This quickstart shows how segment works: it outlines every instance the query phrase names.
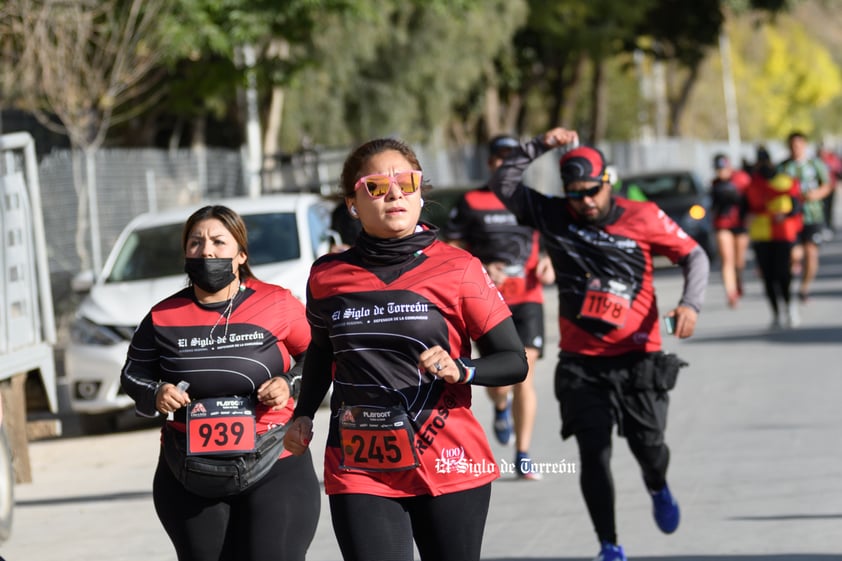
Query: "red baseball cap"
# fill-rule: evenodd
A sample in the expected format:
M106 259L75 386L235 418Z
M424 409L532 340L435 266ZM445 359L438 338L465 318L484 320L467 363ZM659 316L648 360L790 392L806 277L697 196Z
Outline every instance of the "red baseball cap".
M601 151L595 147L587 146L580 146L562 155L559 161L561 178L564 185L579 181L608 181L608 176L606 169L605 159Z

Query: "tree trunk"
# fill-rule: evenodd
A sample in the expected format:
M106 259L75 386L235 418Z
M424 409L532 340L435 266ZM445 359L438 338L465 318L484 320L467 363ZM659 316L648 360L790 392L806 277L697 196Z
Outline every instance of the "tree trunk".
M502 119L503 130L507 132L514 132L518 130L518 123L523 107L523 97L519 94L512 94L509 99L509 102L506 104Z
M96 146L89 146L84 149L86 174L85 173L88 195L89 219L91 247L91 262L95 273L99 274L102 267L102 243L99 219L98 200L98 193L96 169L96 154L97 150Z
M484 97L484 120L486 124L486 131L489 139L501 133L503 129L503 125L501 121L501 107L499 92L495 84L490 84L486 89Z
M193 118L192 127L191 148L205 147L206 143L206 119L205 115L198 115Z
M699 64L695 64L688 69L688 74L683 81L677 95L669 100L669 122L668 129L670 137L679 137L681 134L681 118L689 100L690 95L699 75Z
M271 157L276 155L279 151L279 140L281 128L285 90L282 86L274 86L272 91L264 140L264 166L268 169L274 168L276 159Z
M590 143L595 144L604 137L607 120L606 116L607 96L605 73L605 62L602 58L594 61L593 75L592 80L592 101L591 120Z
M576 108L580 99L582 88L581 83L585 68L588 62L587 57L582 53L572 67L572 73L565 85L566 93L564 97L564 102L561 108L560 123L553 124L553 126L560 124L570 127L574 126Z
M547 120L544 128L548 130L555 127L559 124L559 119L563 119L562 115L567 99L566 95L567 91L561 68L557 68L554 78L551 81L552 101L549 108L547 116Z
M263 165L268 168L274 168L276 160L273 156L279 152L279 142L283 116L283 109L285 97L285 88L279 85L273 85L271 99L266 121L267 123L264 135L263 148L264 160ZM288 60L290 47L289 42L283 39L275 39L270 44L266 54L266 58L276 58L282 60Z
M72 161L73 183L77 198L77 213L75 239L76 250L80 261L80 270L85 270L92 269L91 259L87 241L88 217L88 207L87 192L82 172L82 150L75 144L72 148ZM98 270L93 272L98 275Z

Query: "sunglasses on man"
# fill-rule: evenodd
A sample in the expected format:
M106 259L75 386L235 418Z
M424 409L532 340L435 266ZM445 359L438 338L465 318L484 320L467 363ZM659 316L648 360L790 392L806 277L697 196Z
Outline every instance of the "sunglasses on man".
M392 184L396 184L400 189L403 194L412 194L420 188L422 180L422 172L418 170L411 170L397 173L393 175L377 174L366 175L356 181L354 191L365 185L366 191L372 199L382 198L388 193L391 188Z
M600 193L606 182L602 182L597 185L592 187L580 190L565 190L566 198L573 200L581 200L587 197L593 198Z

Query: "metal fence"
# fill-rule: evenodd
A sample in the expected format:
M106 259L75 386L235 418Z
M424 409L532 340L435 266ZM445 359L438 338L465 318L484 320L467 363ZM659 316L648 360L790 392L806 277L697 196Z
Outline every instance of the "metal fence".
M106 256L123 227L136 215L151 210L197 204L204 199L247 195L243 156L241 151L209 148L204 150L108 149L98 151L95 161L99 233L93 239L99 239L101 255ZM38 165L44 203L44 218L55 301L62 302L70 293L70 279L83 268L79 248L90 248L91 236L87 224L78 225L85 217L73 179L73 152L58 149L45 156ZM660 168L683 168L695 170L705 182L711 178L711 159L715 152L729 152L727 143L675 139L629 143L606 143L600 146L621 174ZM338 178L348 149L322 149L269 158L261 176L264 192L308 191L329 195L338 194ZM440 187L478 185L487 180L487 153L484 146L451 150L415 147L431 184ZM528 183L546 193L560 193L556 152L538 160L527 172ZM786 151L781 143L770 143L769 148L774 158L782 157ZM739 155L753 161L754 145L744 144Z
M207 197L235 196L243 193L243 182L239 152L226 150L208 150L206 157L190 150L168 151L149 149L134 150L101 150L96 157L96 179L101 247L102 254L106 256L121 229L134 217L140 213L190 204ZM38 166L44 195L44 215L50 252L50 268L55 273L78 272L81 265L77 245L82 244L89 248L91 235L83 229L81 239L77 232L80 219L84 219L84 212L80 212L80 200L86 200L77 193L73 178L73 154L69 151L54 151L45 157Z

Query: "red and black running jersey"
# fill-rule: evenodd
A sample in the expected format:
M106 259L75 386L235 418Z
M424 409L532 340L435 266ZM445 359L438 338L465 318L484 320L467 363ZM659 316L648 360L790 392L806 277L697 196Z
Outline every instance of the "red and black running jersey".
M598 223L577 222L565 198L545 195L520 183L523 171L535 157L549 148L535 138L514 158L507 159L495 176L492 186L521 222L540 231L556 272L559 300L560 347L566 352L588 355L614 356L632 352L653 352L661 349L658 309L653 282L653 255L663 255L676 264L696 249L698 244L654 203L633 201L612 196L610 210L605 218Z
M483 429L471 413L471 386L447 383L417 367L421 351L438 344L454 358L471 356L471 341L479 338L510 316L510 311L478 260L467 252L436 240L408 260L398 265L375 265L364 260L358 248L320 258L313 266L308 286L307 315L314 330L323 330L332 347L335 363L331 404L332 413L325 460L325 488L328 494L361 493L392 497L442 494L481 486L498 477L498 470ZM373 415L393 410L405 411L411 431L409 447L417 457L418 466L397 471L348 468L351 459L384 466L374 460L390 455L390 442L358 438L364 447L340 436L338 413L342 407L364 407Z
M531 228L519 224L517 219L488 187L482 187L465 193L452 210L448 223L443 232L446 239L461 241L467 250L480 259L481 263L505 262L508 278L499 289L508 304L513 305L531 302L543 303L543 288L537 277L536 269L539 261L539 234Z
M742 170L735 170L728 179L713 179L711 186L713 223L715 229L728 229L745 227L743 203L746 192L751 181L750 176Z
M155 414L155 391L159 382L177 383L183 380L190 383L188 391L191 399L233 396L254 396L259 386L272 377L287 372L291 366L291 357L305 352L310 341L310 331L303 304L287 289L248 278L231 301L230 316L227 301L206 305L197 302L192 288L186 288L156 304L139 325L131 341L121 378L123 389L135 400L139 413L150 416ZM295 401L291 398L283 410L277 411L258 403L255 410L258 434L290 420ZM184 409L176 412L175 421L184 422Z

